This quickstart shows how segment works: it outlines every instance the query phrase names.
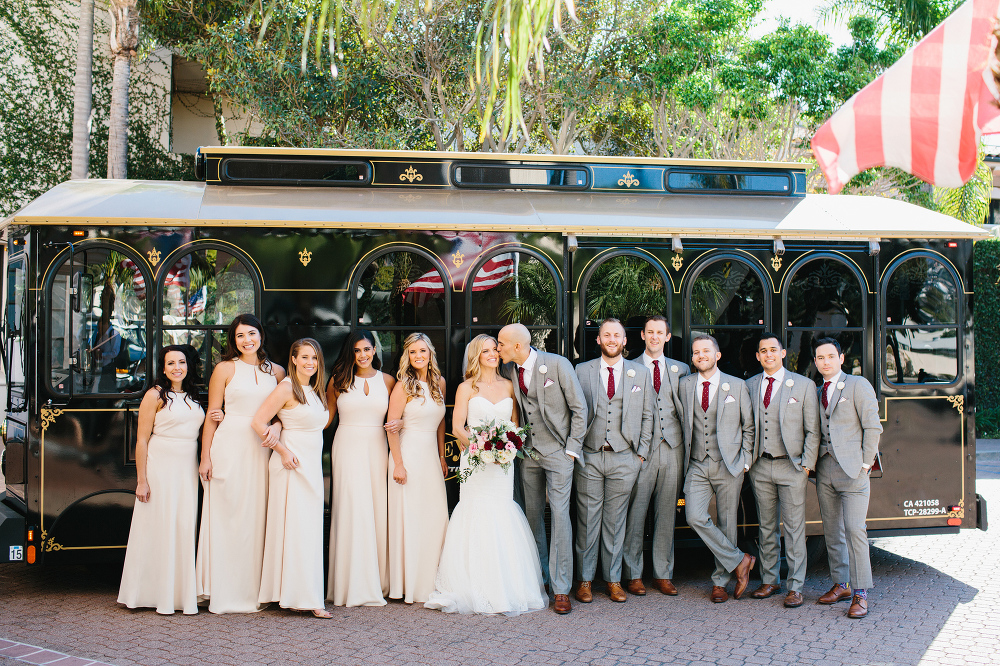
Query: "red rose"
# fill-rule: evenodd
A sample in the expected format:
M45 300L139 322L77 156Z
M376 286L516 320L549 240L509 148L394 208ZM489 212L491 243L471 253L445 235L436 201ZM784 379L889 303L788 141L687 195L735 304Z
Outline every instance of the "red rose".
M521 438L517 434L513 432L508 432L506 435L508 441L512 442L515 446L519 451L523 446L523 442Z

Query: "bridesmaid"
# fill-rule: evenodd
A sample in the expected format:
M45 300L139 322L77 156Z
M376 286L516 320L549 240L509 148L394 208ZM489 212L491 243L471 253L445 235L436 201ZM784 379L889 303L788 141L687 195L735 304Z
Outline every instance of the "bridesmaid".
M327 599L337 606L380 606L386 603L384 598L389 592L387 554L387 485L388 449L384 425L391 392L396 382L390 375L380 372L381 362L377 354L374 336L369 331L358 329L349 336L333 368L333 374L327 387L327 399L332 414L340 413L340 419L332 445L332 515L329 549L330 564Z
M282 608L311 612L317 618L331 618L325 607L323 592L324 475L322 467L323 431L332 421L323 387L325 377L323 356L319 343L312 338L303 338L292 344L289 361L289 374L266 399L253 419L252 428L262 438L266 437L270 421L277 415L282 424L280 439L270 455L264 561L259 601L263 604L277 601Z
M270 362L264 350L264 332L260 321L253 315L241 314L234 319L228 330L226 351L213 373L209 385L208 415L203 434L200 474L205 489L197 558L197 578L199 601L209 600L209 611L215 613L253 612L258 611L265 531L268 459L271 452L261 444L276 443L281 426L275 425L266 430L264 442L251 428L251 420L263 402L285 376L284 369Z
M200 404L194 373L188 371L195 366L182 346L167 346L160 351L158 362L159 373L153 386L144 396L140 405L136 449L137 486L136 497L118 601L130 608L151 607L161 614L173 614L177 609L188 615L198 613L195 577L195 539L197 508L197 458L198 436L206 416Z
M402 599L407 603L426 602L434 589L436 572L443 546L448 522L447 500L444 479L448 473L444 452L445 382L440 373L431 341L424 333L413 333L405 339L396 383L389 400L388 417L391 421L402 417L402 431L398 434L388 431L390 454L388 494L390 589L389 598Z

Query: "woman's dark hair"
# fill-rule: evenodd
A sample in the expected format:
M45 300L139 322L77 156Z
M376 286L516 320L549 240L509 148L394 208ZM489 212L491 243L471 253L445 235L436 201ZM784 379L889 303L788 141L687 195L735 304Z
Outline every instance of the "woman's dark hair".
M239 325L246 325L255 328L260 335L261 343L257 351L258 362L261 372L271 373L271 364L265 349L266 334L260 320L252 314L239 314L232 320L227 332L227 346L220 360L227 361L241 357L235 340L236 330Z
M170 345L162 348L158 356L157 373L154 387L158 390L160 402L165 406L172 398L173 391L172 382L166 375L165 370L166 355L170 352L178 352L184 354L188 370L186 375L182 381L181 389L192 402L197 403L199 399L196 368L199 359L190 345Z
M343 393L348 391L352 388L355 374L355 345L362 340L368 341L376 351L373 356L372 367L376 370L381 370L382 365L377 352L377 343L374 336L370 331L363 329L356 329L348 337L343 346L339 356L333 366L330 381L338 393Z

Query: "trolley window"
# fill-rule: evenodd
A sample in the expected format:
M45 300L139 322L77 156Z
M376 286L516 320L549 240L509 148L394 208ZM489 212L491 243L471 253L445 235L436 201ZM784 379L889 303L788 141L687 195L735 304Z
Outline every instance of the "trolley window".
M599 353L597 339L601 320L611 317L619 319L624 325L626 331L628 358L635 359L645 350L641 335L648 314L662 314L670 318L670 294L664 274L650 261L638 255L626 254L616 254L606 259L596 266L586 280L583 301L584 320L582 346L582 360L594 359Z
M201 368L196 368L200 383L206 383L226 346L226 331L233 318L242 313L256 313L256 287L251 270L245 261L234 252L216 247L204 246L174 257L163 275L160 290L162 345L190 345L195 349L201 362Z
M889 277L884 288L885 374L888 381L897 384L952 383L958 375L959 303L962 293L957 280L944 263L930 256L918 255L906 259L891 267Z
M558 352L559 295L562 291L553 272L540 258L526 252L508 252L490 256L477 270L471 282L466 283L467 298L470 306L470 331L472 337L481 333L495 334L504 325L514 322L523 323L531 331L533 345L540 349L554 353Z
M785 292L786 346L787 352L786 367L817 382L820 376L813 362L815 341L824 337L834 337L840 343L845 355L844 372L861 376L863 367L864 309L864 292L860 278L849 266L839 259L829 258L817 258L808 260L794 269Z
M701 268L692 284L689 297L690 339L707 332L718 340L722 357L718 365L722 371L740 378L747 378L758 372L760 367L755 357L758 337L768 319L766 293L762 279L749 263L734 257L724 257L712 261Z
M59 394L120 394L141 391L145 388L147 347L146 314L146 277L135 261L115 249L104 247L89 247L65 256L50 284L48 304L49 316L49 367L51 387Z

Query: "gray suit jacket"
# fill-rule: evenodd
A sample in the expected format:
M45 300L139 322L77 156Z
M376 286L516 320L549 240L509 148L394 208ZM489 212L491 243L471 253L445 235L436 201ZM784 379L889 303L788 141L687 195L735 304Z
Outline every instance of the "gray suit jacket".
M743 472L752 459L755 440L755 425L750 395L744 380L720 372L720 385L714 399L718 401L716 433L725 464L730 473L735 476ZM683 428L685 452L685 474L689 465L693 427L693 422L696 400L700 400L700 394L696 395L700 376L697 372L680 379L679 385L682 404L681 416Z
M877 454L880 437L883 430L880 421L878 400L871 384L862 376L846 375L842 373L840 381L844 384L843 389L833 387L829 403L830 409L830 434L834 455L846 474L852 478L857 478L861 472L862 464L873 465ZM821 387L817 388L818 409L822 409Z
M679 420L682 408L679 386L680 379L690 373L688 364L663 356L661 367L661 395L668 391ZM678 445L682 440L679 424L660 424L661 432L669 439L676 434ZM654 409L654 418L659 419L658 411ZM636 361L642 363L641 355Z
M623 359L624 366L622 370L622 394L623 398L621 432L623 438L630 443L632 449L640 456L644 458L648 457L652 438L653 420L653 403L655 399L650 373L642 364ZM600 379L600 368L601 358L579 364L575 369L581 384L587 407L587 433L593 425L596 415L596 391L607 390L607 384ZM628 376L630 371L634 373L633 377Z
M821 436L817 397L814 391L815 383L802 375L791 372L786 367L784 381L781 386L772 388L772 404L777 402L779 426L782 441L795 468L800 471L804 467L815 470ZM746 381L752 402L755 420L755 443L752 460L756 462L762 450L762 421L763 405L761 399L761 391L766 388L763 372ZM789 381L793 383L792 387L787 386Z
M529 385L537 388L538 405L544 427L555 441L563 444L564 450L581 456L584 438L587 430L586 413L587 406L576 374L571 363L564 357L536 349L537 359L531 373ZM527 412L518 384L516 364L510 363L505 366L507 375L515 385L514 390L522 420ZM541 455L549 455L553 451L539 450L533 437L532 444ZM532 427L536 430L541 425L533 422Z

